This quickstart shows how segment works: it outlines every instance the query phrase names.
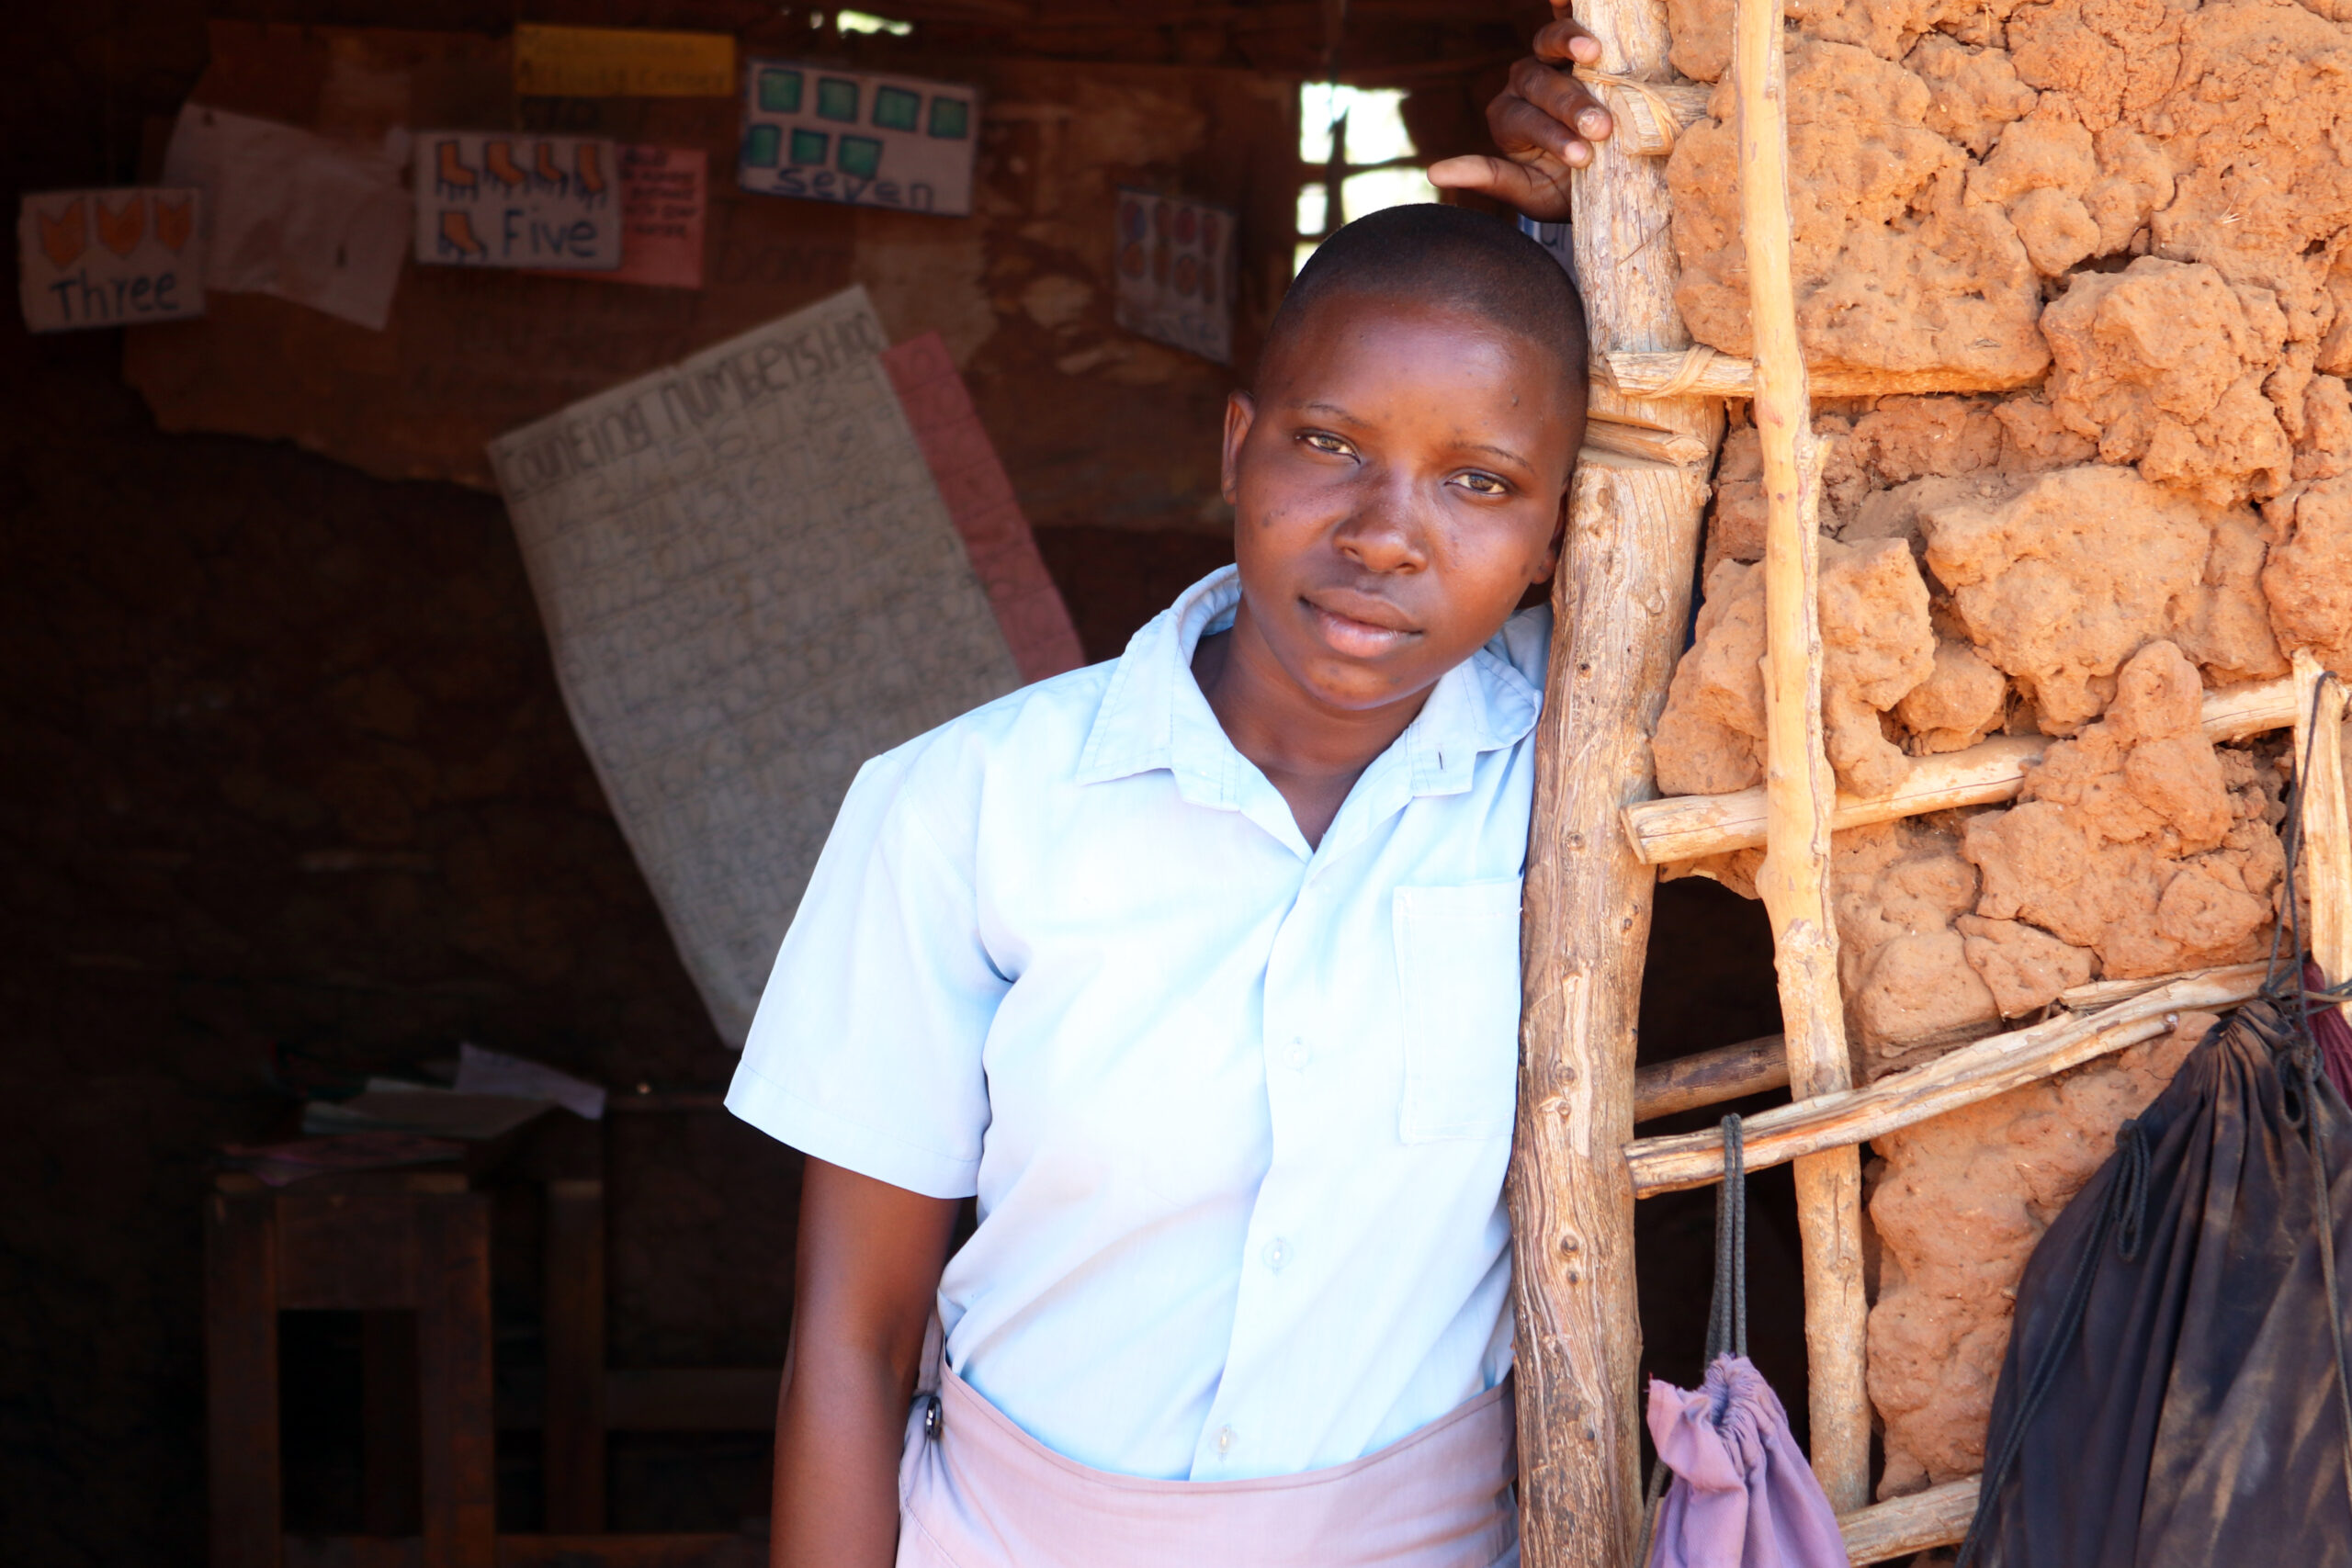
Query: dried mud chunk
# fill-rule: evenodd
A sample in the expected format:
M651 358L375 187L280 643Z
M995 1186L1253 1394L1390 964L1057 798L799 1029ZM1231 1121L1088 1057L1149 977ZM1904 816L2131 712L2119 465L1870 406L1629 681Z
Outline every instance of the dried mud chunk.
M1894 706L1934 671L1935 638L1929 622L1928 591L1907 547L1900 539L1881 539L1849 547L1823 541L1819 618L1826 656L1822 694L1826 748L1841 784L1852 794L1879 795L1894 789L1909 773L1910 761L1883 733L1877 716Z
M2260 580L2268 547L2250 513L2233 511L2214 520L2212 541L2199 585L2177 602L2169 628L2173 638L2213 684L2232 684L2286 674L2289 665L2272 631Z
M1697 82L1714 83L1729 72L1735 9L1731 0L1668 0L1667 10L1670 39L1668 61L1683 76Z
M2267 510L2281 540L2271 547L2260 578L2273 629L2288 650L2307 648L2333 671L2352 676L2352 477L2341 477L2301 487Z
M1901 781L1910 762L1883 735L1878 717L1932 671L1934 646L1926 586L1906 547L1887 538L1851 547L1826 539L1822 546L1819 606L1824 650L1823 705L1827 750L1843 788L1852 793L1881 794ZM1651 746L1658 785L1664 794L1722 794L1749 786L1762 780L1764 616L1762 568L1724 560L1710 572L1692 648L1679 664Z
M2042 94L2031 113L2003 131L1990 154L1968 175L1968 195L1972 201L2008 204L2029 193L2047 189L2079 197L2100 176L2093 140L2061 94Z
M2301 481L2332 479L2352 470L2352 390L2339 376L2321 373L2311 378L2302 394L2300 427L2290 433L2295 447L2293 477Z
M2141 114L2162 100L2179 74L2181 13L2164 0L2057 0L2056 4L2021 6L2009 18L2006 37L2019 79L2032 87L2062 91L2086 127L2096 132Z
M1973 915L1958 916L1954 926L1963 939L1965 957L1991 991L2004 1019L2019 1018L2049 1004L2064 991L2092 979L2095 955L2087 949L2073 946L2040 929L2013 920L1994 920Z
M2114 979L2257 957L2271 918L2271 896L2284 866L2279 848L2258 804L2230 789L2230 773L2198 727L2202 687L2186 656L2169 642L2154 642L2123 668L2108 717L2074 740L2055 742L2025 773L2019 806L1972 818L1963 830L1962 852L1983 878L1975 913L1990 920L2024 920L2098 955L2102 973Z
M1953 612L1978 652L2015 678L2038 706L2042 729L2052 734L2069 734L2102 711L2112 675L2133 652L2165 630L2174 603L2199 586L2212 539L2206 513L2187 499L2155 487L2120 468L2086 466L2042 473L2011 491L2001 490L1921 508L1928 566L1951 593Z
M2005 718L2009 685L2006 676L1965 643L1946 637L1938 641L1931 675L1902 698L1894 711L1899 721L1915 739L1914 751L1923 755L1962 750L1986 738Z
M1711 581L1715 567L1724 559L1747 563L1760 560L1764 552L1767 519L1758 435L1753 425L1742 425L1728 432L1721 448L1713 485L1713 500L1708 524L1703 573Z
M1870 1214L1883 1248L1880 1291L1868 1320L1868 1386L1884 1427L1885 1467L1879 1495L1885 1499L1978 1473L1992 1398L2007 1345L2016 1286L2043 1231L2112 1151L2115 1129L2151 1103L2213 1020L2209 1014L2184 1014L2169 1035L1872 1141L1883 1163L1869 1199Z
M2038 279L2006 212L1964 199L1971 161L1964 151L1925 125L1934 100L1926 84L1902 66L1858 47L1796 36L1788 48L1791 173L1798 318L1809 361L1817 367L1930 374L1952 383L2004 388L2030 382L2047 367L2049 352L2033 325L2041 307ZM1720 350L1743 355L1750 352L1747 273L1737 208L1736 141L1728 85L1717 87L1713 113L1681 137L1668 163L1675 243L1682 265L1676 300L1693 336Z
M1974 902L1978 879L1951 832L1914 819L1858 829L1838 836L1832 863L1832 896L1838 926L1840 977L1854 1033L1867 1055L1882 1063L1917 1049L1984 1032L1999 1021L1994 995L1970 964L1953 920Z
M2026 474L2086 463L2097 457L2096 442L2064 426L2039 389L2002 400L1992 412L2003 429L2004 446L2000 468L2012 473Z
M2291 454L2287 436L2261 387L2276 354L2269 331L2277 308L2261 302L2250 319L2245 299L2211 266L2141 256L2120 274L2085 274L2043 313L2041 323L2055 362L2047 390L2052 411L2068 429L2098 441L2101 457L2110 463L2138 463L2144 477L2197 490L2218 505L2251 494L2274 494L2291 476Z
M2347 120L2352 118L2352 37L2340 26L2297 6L2222 1L2173 12L2180 43L2176 62L2150 56L2148 74L2170 77L2138 118L2140 129L2162 142L2179 175L2174 197L2151 220L2153 243L2166 255L2211 263L2236 283L2257 283L2282 293L2291 320L2316 304L2325 258L2305 254L2352 224L2352 168L2344 162ZM2314 318L2304 322L2314 333L2328 324ZM2020 74L2031 77L2027 60L2019 55Z
M2041 187L2027 193L2009 207L2011 220L2035 269L2044 276L2060 276L2100 248L2102 228L2081 199L2058 188Z
M1726 794L1761 783L1764 694L1761 666L1765 647L1761 568L1726 559L1709 571L1691 648L1681 657L1670 683L1668 701L1651 741L1657 784L1665 795Z
M1940 33L1931 33L1920 39L1903 63L1928 85L1931 102L1924 121L1927 128L1982 157L2006 127L2032 110L2040 95L2019 80L2008 55L1997 50L1971 49Z

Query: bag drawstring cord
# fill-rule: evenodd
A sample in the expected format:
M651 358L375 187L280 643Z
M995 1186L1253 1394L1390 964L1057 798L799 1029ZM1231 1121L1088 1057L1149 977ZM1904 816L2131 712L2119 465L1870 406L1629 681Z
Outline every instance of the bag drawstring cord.
M1706 1361L1709 1368L1724 1354L1747 1356L1747 1201L1742 1119L1735 1113L1723 1117L1724 1174L1717 1193L1714 1278L1706 1337ZM1638 1568L1650 1559L1661 1503L1670 1472L1661 1455L1654 1461L1645 1495L1641 1540L1634 1562Z

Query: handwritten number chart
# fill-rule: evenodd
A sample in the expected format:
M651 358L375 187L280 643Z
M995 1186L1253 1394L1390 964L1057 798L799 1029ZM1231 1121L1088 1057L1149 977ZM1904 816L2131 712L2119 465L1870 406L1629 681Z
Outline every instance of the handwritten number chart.
M542 612L564 698L620 824L718 1029L740 1044L784 933L849 783L863 761L1019 685L1014 660L879 357L887 341L862 288L855 288L499 438L489 449Z

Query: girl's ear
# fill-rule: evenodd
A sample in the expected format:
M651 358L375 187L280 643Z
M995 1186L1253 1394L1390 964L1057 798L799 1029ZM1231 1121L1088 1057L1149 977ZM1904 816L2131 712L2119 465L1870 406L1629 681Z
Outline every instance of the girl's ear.
M1229 394L1226 413L1222 448L1222 468L1221 489L1222 499L1229 505L1237 504L1241 448L1254 422L1255 411L1254 400L1249 392L1236 390Z
M1540 573L1531 580L1533 583L1549 583L1555 574L1562 557L1569 519L1573 483L1563 488L1553 530L1543 558ZM1573 467L1569 477L1573 481Z

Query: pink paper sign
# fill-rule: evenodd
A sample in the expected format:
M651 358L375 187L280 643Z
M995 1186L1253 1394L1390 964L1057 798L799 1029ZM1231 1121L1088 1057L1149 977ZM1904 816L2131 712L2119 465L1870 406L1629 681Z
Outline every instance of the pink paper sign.
M591 274L546 272L548 276L592 276L597 281L687 288L702 288L705 226L707 208L707 156L704 151L625 143L616 151L621 203L621 262L616 269Z
M1078 668L1086 661L1069 612L1043 562L1010 481L941 337L934 332L890 348L879 355L922 451L1023 679L1033 682Z

